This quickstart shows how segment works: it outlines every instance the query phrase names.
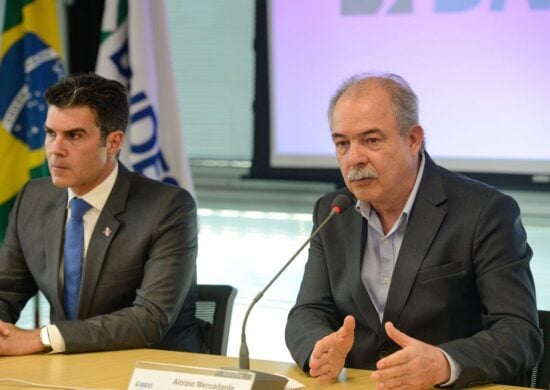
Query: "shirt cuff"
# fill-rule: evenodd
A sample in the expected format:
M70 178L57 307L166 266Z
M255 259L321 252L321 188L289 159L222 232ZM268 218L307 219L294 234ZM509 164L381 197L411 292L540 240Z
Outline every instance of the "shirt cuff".
M65 352L66 347L65 346L65 342L63 337L61 333L56 325L46 325L46 326L50 340L52 351L51 353L61 353Z
M440 348L438 348L445 356L449 364L450 368L450 379L445 383L441 384L440 383L438 387L444 387L449 386L455 383L460 375L462 371L462 367L459 362L458 362L443 350Z

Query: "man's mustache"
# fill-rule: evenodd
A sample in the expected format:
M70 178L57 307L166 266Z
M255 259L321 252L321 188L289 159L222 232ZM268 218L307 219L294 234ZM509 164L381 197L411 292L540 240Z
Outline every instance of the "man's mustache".
M378 178L378 173L376 169L374 167L370 166L362 166L364 167L355 168L351 168L349 172L348 173L347 177L349 181L353 181L365 179L373 179Z

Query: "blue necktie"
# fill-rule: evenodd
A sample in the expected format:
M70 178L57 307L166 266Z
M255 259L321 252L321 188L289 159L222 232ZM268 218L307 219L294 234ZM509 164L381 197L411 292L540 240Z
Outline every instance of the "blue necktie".
M66 316L70 321L76 318L80 289L84 241L84 237L83 216L91 206L85 200L78 198L73 198L70 202L71 214L65 229L64 256L64 304Z

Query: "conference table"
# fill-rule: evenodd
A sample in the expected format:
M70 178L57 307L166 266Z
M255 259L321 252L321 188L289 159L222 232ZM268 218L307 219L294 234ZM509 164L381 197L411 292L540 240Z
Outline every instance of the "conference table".
M16 357L0 357L0 389L36 389L36 387L3 380L7 378L13 378L46 385L65 386L95 389L127 389L136 363L140 361L213 368L238 368L238 358L222 356L146 349L129 350L66 355L60 354L40 354ZM287 376L303 384L309 389L375 389L375 383L370 377L370 371L354 369L345 369L336 382L323 385L318 384L316 380L305 375L296 365L291 363L260 360L251 359L250 368L254 370ZM479 386L478 389L503 390L522 389L518 387L496 385Z

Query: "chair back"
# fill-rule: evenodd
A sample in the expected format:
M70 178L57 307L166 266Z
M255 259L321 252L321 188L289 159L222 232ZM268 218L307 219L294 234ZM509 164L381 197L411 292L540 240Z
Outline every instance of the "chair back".
M198 296L196 306L195 316L200 322L206 353L218 355L226 355L233 304L237 293L237 289L229 285L204 285L198 284Z
M532 372L531 387L542 389L550 389L550 311L545 311L539 310L539 325L543 338L543 353Z

